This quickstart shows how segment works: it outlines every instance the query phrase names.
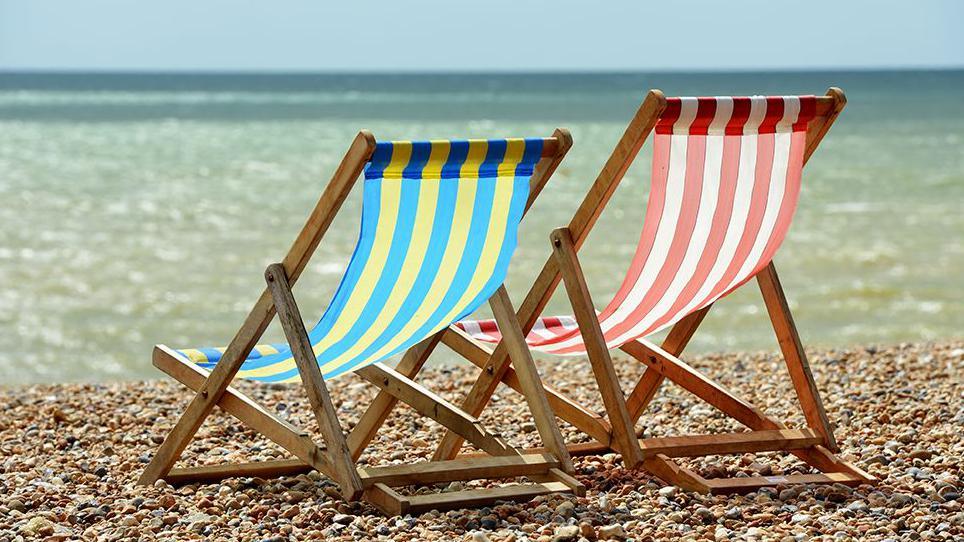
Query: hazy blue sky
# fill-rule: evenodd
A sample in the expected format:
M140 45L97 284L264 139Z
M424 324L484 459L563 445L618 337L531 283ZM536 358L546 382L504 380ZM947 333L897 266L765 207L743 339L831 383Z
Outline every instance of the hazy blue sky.
M337 71L540 70L687 70L924 67L964 67L964 0L862 0L846 1L702 0L648 2L639 0L569 1L482 0L478 1L372 0L323 1L161 0L146 3L134 0L0 0L0 70L222 70Z

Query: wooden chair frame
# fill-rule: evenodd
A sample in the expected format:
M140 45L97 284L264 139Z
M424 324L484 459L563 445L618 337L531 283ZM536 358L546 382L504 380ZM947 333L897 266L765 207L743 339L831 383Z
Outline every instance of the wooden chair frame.
M619 384L577 256L577 252L666 107L666 99L661 91L650 91L567 227L551 232L552 253L520 307L517 318L526 334L532 329L562 279L585 343L590 363L608 416L604 418L547 386L546 394L556 414L593 438L595 442L568 446L573 455L618 451L629 468L641 465L662 480L690 490L708 493L750 492L762 487L793 483L841 483L851 485L876 482L869 474L833 455L839 451L773 263L755 275L808 426L804 429L790 429L680 360L679 356L711 307L692 313L674 325L660 347L642 338L625 344L620 350L648 366L627 398ZM634 427L661 384L667 378L749 428L748 432L641 439ZM671 458L764 451L789 451L823 474L707 479L676 464ZM454 327L444 334L443 342L484 370L461 408L474 415L481 411L500 382L521 391L518 375L509 367L507 352L501 344L493 350ZM804 157L805 164L846 104L843 91L833 88L817 100L817 117L809 124ZM434 455L437 460L455 457L463 439L449 431Z
M585 493L583 486L571 476L573 466L506 291L503 286L488 300L497 321L508 330L505 341L514 361L514 369L543 442L545 452L523 453L483 427L474 415L470 415L413 381L445 332L439 332L408 350L395 370L377 362L355 372L381 390L347 437L343 432L291 290L374 151L376 139L365 130L356 137L282 263L270 264L265 273L267 286L213 370L205 371L168 346L155 346L153 362L159 368L197 393L139 478L140 484L151 484L160 479L176 484L213 481L236 476L282 476L316 469L339 483L341 494L348 500L364 499L390 515L482 505L499 500L527 500L538 495L560 492ZM277 313L326 446L318 446L306 431L295 427L229 385L275 315ZM446 461L359 468L355 463L399 400L485 451L488 457L469 457ZM215 404L292 454L294 459L183 468L172 468ZM570 148L571 136L560 128L544 141L543 157L531 177L527 211ZM513 478L523 476L534 482L437 494L404 496L392 487L492 478Z

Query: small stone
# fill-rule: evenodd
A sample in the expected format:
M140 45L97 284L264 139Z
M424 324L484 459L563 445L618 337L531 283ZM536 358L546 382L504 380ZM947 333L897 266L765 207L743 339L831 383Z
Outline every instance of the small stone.
M591 541L597 538L595 530L592 525L588 522L582 521L579 525L580 535L584 538Z
M481 531L475 531L471 533L471 538L473 542L490 542L489 539L485 533Z
M612 504L608 496L604 494L604 495L600 496L598 500L598 504L600 509L604 511L608 512L612 510Z
M167 494L160 497L158 501L161 508L170 509L174 508L177 504L176 498L173 495Z
M354 515L344 514L335 514L332 519L333 522L342 525L350 525L355 519Z
M881 507L886 506L888 500L886 495L882 492L878 491L874 491L868 495L867 499L870 506L875 507Z
M552 542L571 542L576 540L580 535L579 527L574 525L568 525L566 526L561 526L555 529L554 534L552 538Z
M465 489L464 483L457 481L452 481L444 490L444 492L454 492L461 491Z
M889 503L891 507L898 508L902 508L914 504L915 500L912 496L906 494L900 493L894 493L890 498Z
M664 486L658 490L659 495L668 498L675 496L678 492L678 488L675 486Z
M699 518L701 522L705 524L709 524L715 522L716 518L712 511L704 507L700 507L695 511L695 515Z
M569 501L564 501L555 508L555 513L565 518L569 517L573 514L574 510L574 504Z
M926 460L931 458L934 454L929 450L919 449L911 452L909 455L909 458Z
M781 490L778 497L780 501L787 501L794 500L798 496L800 491L798 487L791 487Z
M714 533L714 539L718 541L724 540L728 540L730 535L730 530L724 527L718 527Z
M626 534L624 528L619 524L614 524L616 525L603 526L599 528L599 539L604 540L612 540L614 539L621 540L626 538Z
M724 512L724 518L732 520L737 520L742 519L743 516L742 511L739 507L731 507Z
M770 476L772 473L772 468L770 465L757 462L753 462L747 467L751 470L756 474L760 476Z
M298 503L305 499L307 495L305 492L299 491L289 491L284 494L284 499L287 503L292 504Z
M22 513L26 512L27 508L25 504L19 499L14 498L7 502L6 506L12 510L15 510Z
M480 526L484 529L493 530L497 528L498 524L498 517L494 515L490 514L483 517L480 521Z
M803 523L808 522L811 518L810 514L799 513L794 515L790 518L792 523Z
M22 533L29 536L49 536L53 534L54 530L54 524L45 518L40 516L35 516L29 520L21 529Z
M429 444L426 440L419 438L415 438L411 440L411 446L418 448L424 448L429 446Z
M531 422L525 422L520 425L520 430L524 433L531 433L536 432L537 428L535 424Z
M878 454L869 458L867 461L868 464L874 464L887 465L891 463L890 458L883 454Z
M856 512L865 512L869 510L868 505L863 501L858 500L848 504L846 508L851 511Z
M300 507L297 505L295 505L290 507L282 513L281 517L287 519L292 519L300 513Z

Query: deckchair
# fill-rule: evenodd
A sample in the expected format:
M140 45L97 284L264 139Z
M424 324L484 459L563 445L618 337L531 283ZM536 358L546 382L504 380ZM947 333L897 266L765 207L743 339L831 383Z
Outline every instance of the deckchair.
M764 486L798 483L839 483L855 485L874 481L868 474L834 455L838 448L772 260L786 234L798 199L802 169L845 105L844 92L832 87L826 96L670 98L655 90L648 94L568 226L551 232L552 253L517 314L532 349L553 354L588 356L607 413L606 419L551 388L546 393L556 414L596 440L569 447L572 453L620 452L627 467L643 466L665 481L699 492L749 492ZM755 277L758 283L808 426L793 430L681 361L678 357L713 304ZM619 291L597 314L576 254L643 144L655 127L651 189L636 253ZM638 440L635 424L665 378L672 381L751 429L745 432ZM463 408L471 414L483 407L500 381L519 390L518 376L507 364L503 347L490 348L502 337L495 321L462 321L442 339L493 376L477 382ZM674 462L671 458L765 451L789 451L822 473L708 479ZM627 398L619 385L609 351L617 348L648 366ZM560 279L564 281L574 316L540 317ZM436 452L436 460L452 456L463 441L449 432ZM672 326L661 347L646 339L647 335Z
M224 349L174 349L161 345L154 348L153 363L197 393L139 478L146 485L163 478L172 484L210 481L237 476L278 476L316 469L334 480L347 500L365 499L389 515L486 504L498 500L527 500L535 496L559 492L585 493L582 485L570 475L573 466L502 282L516 244L518 224L572 144L567 131L557 130L551 138L414 142L377 142L367 131L358 134L285 258L265 270L267 286L230 344ZM488 301L505 334L507 344L546 453L521 453L474 418L413 380L449 325ZM291 290L364 167L365 174L360 235L350 262L327 310L312 330L307 332ZM488 456L360 468L355 463L398 401L468 440ZM294 459L183 468L172 467L215 404L290 453ZM325 445L315 444L306 431L295 427L229 385L235 376L261 382L302 382ZM346 438L329 395L326 380L353 372L381 390ZM443 493L404 495L392 488L411 484L526 477L530 482ZM277 313L288 344L255 345ZM404 351L400 364L394 370L381 362Z

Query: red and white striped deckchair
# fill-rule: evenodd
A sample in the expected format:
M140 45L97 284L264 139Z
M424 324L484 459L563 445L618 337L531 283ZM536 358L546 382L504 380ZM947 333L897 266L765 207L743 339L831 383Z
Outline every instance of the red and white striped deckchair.
M554 251L518 313L531 348L550 354L589 356L609 419L605 420L554 390L547 390L555 413L593 437L597 443L571 446L573 452L619 451L628 467L641 464L666 481L701 492L744 492L785 483L869 483L873 477L835 457L837 446L771 259L788 232L799 194L802 168L845 105L843 92L832 87L826 96L668 98L651 90L567 228L556 229L551 236ZM713 303L756 277L809 427L792 430L682 362L678 357ZM643 227L634 258L618 291L602 311L595 311L576 253L647 137L655 129L652 183ZM666 377L752 429L748 432L638 440L634 425ZM788 449L823 474L719 479L707 479L676 464L669 458ZM464 321L442 340L494 376L477 384L464 407L471 412L482 408L500 380L513 387L516 378L506 363L495 321ZM627 399L618 383L608 350L618 348L649 366ZM539 317L561 277L565 284L575 316ZM443 441L435 458L451 457L462 442L451 432ZM661 347L644 337L672 325L672 329Z

